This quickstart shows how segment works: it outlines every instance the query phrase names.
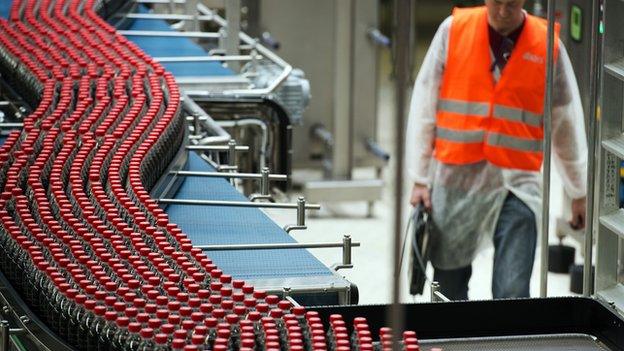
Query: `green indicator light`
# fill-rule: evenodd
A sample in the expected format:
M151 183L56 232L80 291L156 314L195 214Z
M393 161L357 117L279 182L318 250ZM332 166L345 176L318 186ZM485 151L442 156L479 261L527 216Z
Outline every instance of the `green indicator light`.
M599 33L602 34L604 33L604 24L601 20L599 27Z
M570 35L572 39L578 42L582 41L582 12L581 8L576 5L572 5L570 15Z

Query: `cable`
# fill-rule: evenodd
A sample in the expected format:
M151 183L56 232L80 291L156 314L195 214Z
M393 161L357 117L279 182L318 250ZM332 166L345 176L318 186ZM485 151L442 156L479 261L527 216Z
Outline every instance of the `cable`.
M415 220L422 211L424 211L422 204L417 205L419 206L413 208L411 212L406 226L404 238L401 251L399 271L399 273L403 265L403 260L406 246L409 236L410 230L413 225ZM423 258L420 253L420 249L419 249L415 237L412 241L412 249L419 265L427 282L431 283L431 279L427 276L426 271L426 265ZM424 247L426 247L428 239L423 244ZM427 222L427 217L425 217L425 222ZM427 216L426 211L423 215Z

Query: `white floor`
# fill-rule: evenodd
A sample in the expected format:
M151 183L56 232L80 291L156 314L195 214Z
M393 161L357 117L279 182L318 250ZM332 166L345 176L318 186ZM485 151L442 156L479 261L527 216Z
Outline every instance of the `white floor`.
M308 217L308 231L296 231L291 234L300 242L339 242L344 234L350 234L355 242L361 243L361 247L354 248L353 259L354 269L339 271L344 277L358 286L361 304L389 303L392 299L392 268L393 218L394 167L392 163L384 172L383 176L386 184L383 200L376 203L374 218L366 218L366 203L322 203L323 209L312 218ZM379 131L381 145L388 151L394 150L393 119L393 88L387 73L381 72L380 77L379 108L378 112L379 124L386 128ZM490 299L493 248L481 252L474 262L469 294L469 299ZM554 233L554 225L556 218L561 216L563 204L561 183L557 175L553 172L551 190L551 227L549 239L551 243L559 242ZM568 274L558 274L548 273L548 296L557 296L570 295ZM341 257L341 249L313 249L312 253L328 266L339 261ZM540 267L539 250L538 246L531 284L531 296L539 296L540 286L539 277ZM429 301L428 285L423 296L410 296L405 281L407 274L405 269L400 273L403 281L402 301ZM292 213L269 211L273 218L281 225L290 224L295 220ZM577 247L577 263L581 263L580 248L575 240L567 238L563 242ZM404 200L403 218L407 218L409 207L407 196L409 190L406 185ZM364 178L374 176L372 170L358 170L354 176ZM421 57L424 50L418 50ZM429 276L432 277L431 266Z

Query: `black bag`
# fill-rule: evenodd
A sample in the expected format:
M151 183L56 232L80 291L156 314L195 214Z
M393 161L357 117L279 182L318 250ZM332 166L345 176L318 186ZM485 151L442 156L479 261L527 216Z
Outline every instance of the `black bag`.
M424 284L427 279L426 274L426 268L429 261L429 251L430 235L429 220L427 212L420 205L413 211L412 224L413 234L410 247L410 294L415 295L423 294Z

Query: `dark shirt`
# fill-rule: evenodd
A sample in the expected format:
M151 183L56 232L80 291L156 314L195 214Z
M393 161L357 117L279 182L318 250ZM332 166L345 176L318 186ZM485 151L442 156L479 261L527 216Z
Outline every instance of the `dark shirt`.
M511 55L514 46L524 27L525 20L523 20L522 24L515 30L506 36L502 35L495 30L488 23L489 39L489 44L494 56L494 61L491 67L492 72L497 65L501 73Z

